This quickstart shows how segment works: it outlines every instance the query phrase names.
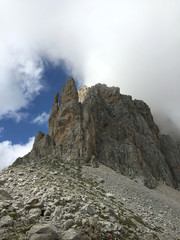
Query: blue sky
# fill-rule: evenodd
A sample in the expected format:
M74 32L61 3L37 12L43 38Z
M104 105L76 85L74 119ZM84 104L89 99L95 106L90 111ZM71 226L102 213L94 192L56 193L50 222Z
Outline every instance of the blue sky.
M62 87L65 83L65 82L68 77L63 71L59 65L59 67L55 67L50 64L48 64L44 70L42 77L45 87L41 90L39 95L31 102L27 108L22 108L21 113L25 115L21 120L5 117L0 120L0 125L2 129L0 138L2 142L3 141L11 139L12 144L23 144L27 142L29 138L35 136L39 130L45 133L48 133L48 116L50 112L56 92L58 91L61 92Z
M180 130L180 114L179 110L180 96L180 30L179 26L180 18L180 0L174 0L69 0L33 0L29 1L17 0L0 0L0 135L0 169L12 163L18 156L22 156L32 148L33 138L39 130L47 133L47 118L52 105L55 93L60 90L67 77L73 76L78 87L82 85L92 86L97 83L103 83L109 86L119 86L121 93L131 95L135 98L144 100L151 108L157 122L163 132L168 134L172 130L169 124L176 125L175 129ZM41 121L46 118L46 122Z

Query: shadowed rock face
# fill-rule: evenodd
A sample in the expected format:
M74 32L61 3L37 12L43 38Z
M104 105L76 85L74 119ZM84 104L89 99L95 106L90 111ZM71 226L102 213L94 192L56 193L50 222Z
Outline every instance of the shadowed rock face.
M101 163L127 176L134 178L138 177L142 179L147 187L152 188L156 187L157 181L162 180L167 184L174 187L179 188L180 184L180 148L178 144L168 136L161 136L158 128L154 122L149 107L143 101L137 100L132 100L131 96L121 95L118 87L107 87L106 85L98 84L90 88L84 87L77 91L74 81L71 77L66 83L62 90L61 96L59 102L59 93L56 94L49 120L49 134L38 133L36 137L33 149L27 158L39 158L57 151L64 159L85 163L89 163L93 157L93 161Z

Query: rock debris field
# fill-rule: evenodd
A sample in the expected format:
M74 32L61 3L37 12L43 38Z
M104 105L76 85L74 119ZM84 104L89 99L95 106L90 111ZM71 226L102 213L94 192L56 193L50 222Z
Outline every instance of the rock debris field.
M37 160L31 160L17 166L12 166L0 172L0 240L18 239L23 240L102 240L108 238L126 240L124 239L145 240L176 240L180 239L180 192L161 184L156 188L151 190L143 186L142 182L137 180L131 180L109 168L102 165L98 167L94 168L90 166L81 166L74 162L63 159L54 154Z
M114 171L103 165L99 165L101 166L98 168L83 167L83 171L84 175L95 180L98 177L104 180L101 186L108 192L112 193L115 197L119 201L124 204L127 209L131 209L135 214L142 216L144 223L147 223L151 229L159 228L161 233L158 235L160 239L180 239L180 191L178 191L161 183L155 189L151 189L144 187L141 181L135 181L128 178Z

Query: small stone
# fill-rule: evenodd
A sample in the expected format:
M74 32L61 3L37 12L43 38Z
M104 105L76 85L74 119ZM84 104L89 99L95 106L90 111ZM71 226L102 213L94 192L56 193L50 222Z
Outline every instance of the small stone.
M25 207L25 211L26 210L33 208L40 208L40 209L44 207L44 204L42 200L41 201L37 198L34 198L32 199L28 202L27 203Z
M69 229L68 231L64 232L62 236L62 240L90 240L92 239L86 236L83 236L79 234L73 229Z
M51 209L49 208L47 208L44 213L44 216L50 216L51 214Z
M104 179L100 177L98 177L96 181L99 183L104 183Z
M93 206L89 205L87 207L87 213L90 215L95 215L96 213L96 211Z
M36 217L40 217L41 215L41 210L37 208L38 209L34 208L36 209L30 209L29 214L32 218L32 216Z
M1 178L0 182L0 186L3 186L6 182L7 181L3 179L3 181Z
M109 193L106 193L106 196L110 198L115 198L113 194Z
M1 218L0 221L0 228L3 227L9 227L13 225L13 219L9 216L5 216Z
M70 228L74 223L75 222L71 219L69 219L63 224L63 228L66 230Z
M0 189L0 200L12 200L13 199L11 195L6 191L2 189Z
M73 229L72 228L68 230L69 231L64 232L62 236L62 240L72 240L77 236L77 232Z
M57 206L55 209L54 214L53 212L53 216L59 217L63 212L63 208L61 206Z

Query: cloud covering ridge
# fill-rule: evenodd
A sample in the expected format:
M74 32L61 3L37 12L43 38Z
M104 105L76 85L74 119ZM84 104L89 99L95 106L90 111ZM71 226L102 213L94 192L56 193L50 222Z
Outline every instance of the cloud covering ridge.
M10 111L17 111L24 107L28 107L29 102L43 89L42 79L44 68L43 62L47 60L56 65L63 64L67 73L77 79L79 85L93 85L99 82L105 83L109 86L115 85L120 87L122 93L130 94L135 98L142 99L148 103L154 112L164 111L171 116L179 127L180 118L178 113L180 98L179 92L180 88L180 30L179 26L180 18L180 0L113 0L89 0L85 1L79 0L72 1L68 0L55 0L51 1L43 0L22 1L18 0L0 1L0 14L1 18L0 25L1 42L0 47L0 93L1 99L5 99L6 105L0 104L0 116Z

